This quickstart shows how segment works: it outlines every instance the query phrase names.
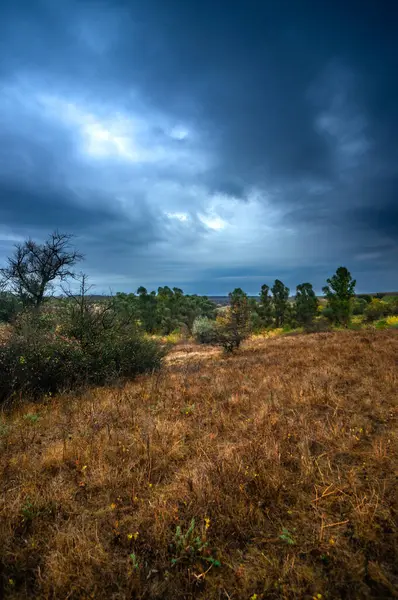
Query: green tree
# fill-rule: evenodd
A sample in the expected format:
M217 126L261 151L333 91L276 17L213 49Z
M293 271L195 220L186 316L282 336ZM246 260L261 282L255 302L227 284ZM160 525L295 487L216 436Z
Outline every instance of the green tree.
M272 290L273 302L275 318L275 323L276 327L280 327L285 324L288 310L289 288L284 285L282 281L278 280L275 280Z
M233 292L229 293L230 304L226 312L217 318L217 336L216 343L222 345L225 350L231 352L239 347L242 341L249 335L250 329L250 309L248 295L240 288L236 288Z
M233 292L229 294L230 304L230 315L232 328L237 340L237 348L240 344L247 336L249 332L250 316L249 300L247 294L240 288L236 288Z
M215 313L216 305L206 297L202 297L195 295L186 295L182 306L181 307L179 317L181 321L187 328L189 333L193 334L193 326L196 319L203 317L211 320L215 320Z
M317 313L318 305L318 300L311 284L309 283L304 283L297 285L296 290L295 308L296 310L296 318L299 324L307 326L313 321Z
M257 311L260 317L262 325L265 327L270 327L273 322L273 304L269 286L264 283L261 287L260 298L258 306Z
M117 314L118 320L122 325L128 326L132 324L138 324L140 321L139 298L133 293L127 293L117 292L114 301L114 307Z
M179 324L177 316L178 314L178 307L180 303L180 296L182 296L182 290L177 289L176 287L174 292L169 286L158 287L157 298L157 317L159 324L161 333L167 335L177 328Z
M355 294L355 288L356 282L352 277L350 273L346 267L339 267L334 275L329 279L327 279L327 285L323 287L323 291L327 299L332 319L336 323L346 327L349 323L351 314L352 299Z
M137 289L138 301L138 308L141 325L146 332L151 333L155 332L159 323L158 314L158 303L155 291L148 293L145 287L141 286Z

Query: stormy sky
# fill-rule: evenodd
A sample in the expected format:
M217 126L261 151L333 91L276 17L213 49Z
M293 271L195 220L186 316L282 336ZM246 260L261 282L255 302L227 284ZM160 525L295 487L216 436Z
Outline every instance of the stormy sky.
M397 291L398 287L398 9L393 1L225 0L1 0L0 17L0 263L12 250L13 244L29 236L40 241L53 229L76 234L75 244L87 256L82 266L99 292L134 290L140 285L153 289L161 285L179 286L187 293L224 294L238 286L255 295L262 285L280 277L290 288L309 280L318 291L339 265L346 265L357 279L357 291Z

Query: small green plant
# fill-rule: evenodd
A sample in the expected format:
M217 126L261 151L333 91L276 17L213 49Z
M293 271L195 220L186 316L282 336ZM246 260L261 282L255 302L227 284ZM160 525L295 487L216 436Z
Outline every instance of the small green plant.
M0 437L7 436L7 435L9 432L9 428L6 424L2 423L0 423Z
M33 424L36 424L40 419L40 415L36 413L28 413L23 416L23 418L24 420L29 422Z
M209 549L206 532L210 525L210 519L206 518L204 527L202 531L198 532L195 521L193 517L187 530L184 534L180 525L177 526L172 547L174 556L171 560L171 565L174 566L178 563L183 562L192 562L198 559L203 560L217 567L221 565L220 561L213 557Z
M137 557L135 553L131 553L129 556L130 560L132 564L133 569L136 571L140 570L139 569L139 563Z
M193 405L188 405L184 407L181 411L181 413L187 415L191 415L193 412L195 408L195 404L191 404Z
M175 564L187 554L194 554L202 552L207 546L207 542L202 540L199 536L195 537L195 519L192 517L189 527L184 534L180 525L177 526L174 538L174 545L176 553L180 556L172 559L172 564Z
M21 515L25 523L27 522L31 522L38 513L37 509L35 507L32 503L29 497L27 497L24 504L22 505L21 510Z
M279 539L280 539L284 542L289 545L295 545L295 540L292 535L287 528L283 527L282 529L282 533L279 535ZM295 529L292 530L295 531Z

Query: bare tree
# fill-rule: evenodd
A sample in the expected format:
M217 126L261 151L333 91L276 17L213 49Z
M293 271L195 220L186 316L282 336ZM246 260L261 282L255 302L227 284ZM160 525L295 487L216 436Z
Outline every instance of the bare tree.
M71 245L72 235L59 233L55 230L43 244L39 244L31 239L15 246L14 256L8 258L8 265L0 270L0 277L6 287L18 295L24 304L39 307L42 303L46 295L53 287L53 282L57 280L64 281L74 276L73 267L76 263L83 259L83 255L75 250Z
M94 302L90 297L89 293L94 286L89 284L87 274L81 273L76 278L79 282L79 291L76 293L62 285L61 286L65 296L69 301L68 312L68 334L79 341L83 348L91 345L106 332L112 330L116 319L115 307L113 298L107 299L103 302Z

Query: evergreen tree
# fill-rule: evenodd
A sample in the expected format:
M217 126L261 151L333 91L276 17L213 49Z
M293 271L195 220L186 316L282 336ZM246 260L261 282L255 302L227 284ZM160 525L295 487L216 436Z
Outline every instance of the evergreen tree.
M257 310L261 320L262 325L266 327L270 327L273 322L273 305L272 298L270 294L270 289L268 285L265 284L261 286L260 299Z
M299 324L306 326L312 322L317 313L318 305L318 300L313 289L312 284L308 283L302 283L297 286L296 291L295 307L296 309L296 318Z
M249 335L250 327L250 309L248 296L242 289L236 288L233 292L229 293L230 305L225 313L217 318L217 334L216 343L222 345L226 351L232 352L235 348L238 349L242 341Z
M272 290L273 300L275 319L275 323L276 327L280 327L285 324L288 310L289 288L284 285L280 280L275 280Z
M328 301L328 306L330 310L332 319L337 324L347 326L350 320L351 312L351 301L355 294L355 288L356 282L352 277L350 273L346 267L339 267L334 275L329 279L327 279L327 285L323 287L323 291Z

